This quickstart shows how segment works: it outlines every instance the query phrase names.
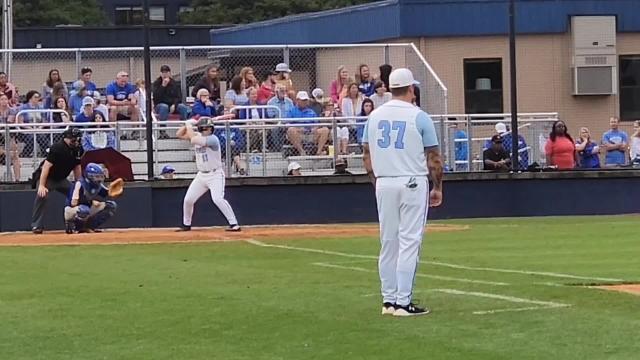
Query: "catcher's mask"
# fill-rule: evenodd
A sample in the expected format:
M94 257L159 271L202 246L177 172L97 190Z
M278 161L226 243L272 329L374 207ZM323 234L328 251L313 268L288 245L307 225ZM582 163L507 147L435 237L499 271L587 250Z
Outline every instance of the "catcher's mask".
M88 163L85 169L85 178L89 181L94 184L101 184L103 183L105 179L105 175L104 171L101 166L95 163Z

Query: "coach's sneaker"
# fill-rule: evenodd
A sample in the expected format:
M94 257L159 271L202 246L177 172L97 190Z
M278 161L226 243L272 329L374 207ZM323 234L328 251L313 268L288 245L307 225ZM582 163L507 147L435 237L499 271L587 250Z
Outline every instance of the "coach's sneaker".
M233 232L239 232L241 231L241 227L237 224L233 224L235 225L231 225L224 231Z
M182 225L175 231L178 232L182 232L189 231L191 230L191 226L183 225Z
M415 304L411 303L405 306L396 305L395 311L392 315L402 317L416 316L425 315L430 313L430 310L427 308L418 308Z
M34 227L32 229L33 234L38 234L36 235L43 234L43 230L42 228Z
M392 315L394 314L396 309L396 305L392 303L386 302L384 302L382 308L382 315Z

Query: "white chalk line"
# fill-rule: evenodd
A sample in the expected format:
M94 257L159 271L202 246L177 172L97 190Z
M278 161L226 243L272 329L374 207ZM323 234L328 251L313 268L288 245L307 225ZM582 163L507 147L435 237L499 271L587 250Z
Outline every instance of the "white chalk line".
M558 278L576 279L583 280L609 282L623 282L624 280L620 279L599 277L581 276L570 274L546 272L496 268L468 266L434 261L420 261L420 263L425 264L464 270L493 272L518 274L542 276ZM335 251L298 247L266 243L256 240L247 240L248 243L258 246L275 248L298 251L353 258L368 259L377 259L377 256L356 254Z
M567 304L554 302L529 299L504 295L489 293L464 291L452 289L433 289L432 291L440 292L448 294L480 297L506 301L508 302L528 304L539 305L537 306L532 306L517 308L509 308L474 311L471 314L478 315L484 315L508 312L516 312L540 310L553 309L558 308L571 307L571 304Z
M508 283L500 282L487 281L453 277L433 275L417 273L416 276L419 277L428 278L438 280L450 281L468 283L499 286L508 286ZM317 263L312 263L312 265L330 268L349 270L356 271L372 273L378 273L378 271L359 267L349 266L345 266L331 263L315 262Z

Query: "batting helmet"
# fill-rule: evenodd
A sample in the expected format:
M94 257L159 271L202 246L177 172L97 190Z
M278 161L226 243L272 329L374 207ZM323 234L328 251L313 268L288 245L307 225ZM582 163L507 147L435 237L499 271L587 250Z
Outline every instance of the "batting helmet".
M85 178L94 184L101 184L105 179L105 174L103 168L99 165L95 163L89 163L85 168Z
M201 132L207 129L211 129L213 132L213 127L212 119L208 117L201 117L196 125L199 132Z
M75 127L67 127L63 133L62 132L63 138L74 139L78 139L78 140L82 137L82 133L79 128Z

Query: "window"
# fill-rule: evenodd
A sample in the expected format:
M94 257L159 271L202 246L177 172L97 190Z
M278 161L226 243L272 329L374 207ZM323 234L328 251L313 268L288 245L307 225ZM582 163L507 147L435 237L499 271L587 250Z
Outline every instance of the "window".
M620 116L621 120L626 121L640 120L640 90L640 55L632 55L628 56L620 56L619 63L620 63L619 70L619 86Z
M159 6L152 6L148 9L150 10L149 17L149 18L151 22L160 23L165 23L165 7Z
M187 6L180 6L178 12L181 13L192 12L194 11L193 7Z
M143 7L116 7L115 12L115 25L143 25L144 16Z
M469 114L482 113L503 113L503 107L502 70L502 59L464 59L464 79L465 113Z

